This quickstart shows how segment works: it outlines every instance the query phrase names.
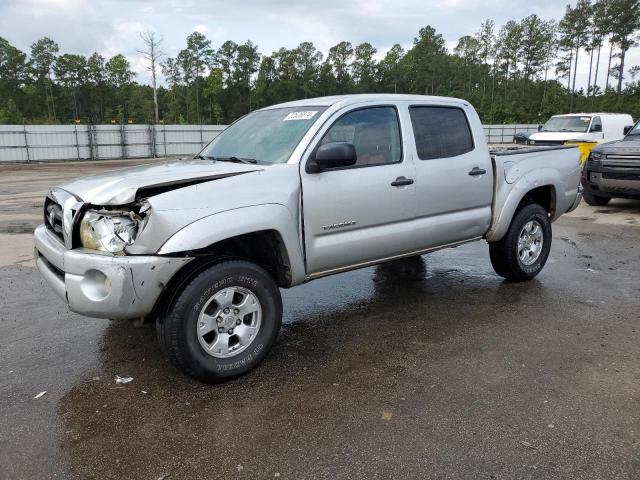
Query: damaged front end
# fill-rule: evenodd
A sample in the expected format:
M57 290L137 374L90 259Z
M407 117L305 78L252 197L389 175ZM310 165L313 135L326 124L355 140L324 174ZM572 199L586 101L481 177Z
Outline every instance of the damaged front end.
M79 239L82 247L93 250L103 251L121 255L128 246L133 244L146 225L151 211L151 205L144 199L124 207L90 207L85 210L79 225Z

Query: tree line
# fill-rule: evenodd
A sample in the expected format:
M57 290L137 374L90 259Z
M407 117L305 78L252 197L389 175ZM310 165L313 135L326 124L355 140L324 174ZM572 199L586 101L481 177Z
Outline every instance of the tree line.
M151 32L141 32L141 54L148 63L153 85L139 84L127 58L119 54L107 59L97 53L87 56L60 52L57 44L47 36L35 42L26 54L0 36L0 123L120 123L227 123L252 110L280 102L324 95L385 92L464 97L476 107L484 123L539 122L553 114L574 111L621 111L640 117L640 66L627 63L629 49L639 47L640 0L578 0L575 6L568 5L561 20L544 20L534 13L519 21L511 20L498 28L493 20L483 21L477 32L461 37L453 51L446 50L444 37L431 26L422 27L408 50L396 43L381 57L376 47L367 42L355 45L345 40L330 48L326 55L308 41L292 49L282 48L270 55L261 54L254 42L237 43L227 40L216 49L203 33L195 32L186 37L186 47L170 58L162 52L162 38ZM588 84L577 89L576 80L579 61L589 60ZM162 73L166 85L157 85L156 76Z

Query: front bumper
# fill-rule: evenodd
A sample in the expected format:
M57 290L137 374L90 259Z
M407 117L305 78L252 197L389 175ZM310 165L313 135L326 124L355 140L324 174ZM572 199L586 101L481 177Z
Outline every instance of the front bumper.
M68 250L44 225L40 225L34 232L36 266L52 289L68 303L70 310L91 317L117 319L143 317L151 312L166 284L176 272L193 258L178 258L155 256L121 256L84 249L76 249Z
M588 160L585 166L582 179L585 188L589 188L594 194L599 195L617 197L630 197L634 198L640 196L640 162L634 163L628 162L627 166L614 166Z

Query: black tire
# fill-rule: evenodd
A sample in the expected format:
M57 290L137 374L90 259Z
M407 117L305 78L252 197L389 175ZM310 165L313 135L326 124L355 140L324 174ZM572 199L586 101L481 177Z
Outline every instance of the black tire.
M169 360L183 373L207 383L217 383L243 374L257 366L265 357L276 339L280 328L282 316L282 302L279 289L271 276L262 268L248 261L230 260L215 264L193 278L176 297L164 316L159 318L157 326L158 339ZM198 317L211 297L227 287L240 287L253 293L257 298L262 309L261 320L258 332L245 350L227 358L221 358L210 355L201 345L197 332Z
M604 206L608 204L611 199L610 197L595 195L591 189L586 185L583 191L583 197L586 203L591 206Z
M496 273L508 280L519 282L532 279L541 271L547 261L550 250L552 238L552 230L547 211L538 204L528 204L517 211L505 236L498 242L490 244L490 257L492 265ZM518 254L518 241L520 232L527 223L533 220L537 221L542 229L542 249L537 259L530 265L525 265L521 260Z

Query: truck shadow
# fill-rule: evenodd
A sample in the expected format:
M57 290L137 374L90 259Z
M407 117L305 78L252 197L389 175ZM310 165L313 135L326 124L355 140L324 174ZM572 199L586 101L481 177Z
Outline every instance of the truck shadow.
M484 266L478 269L477 247L457 255L456 263L416 257L313 282L285 293L285 323L273 349L262 365L245 376L214 387L198 383L175 371L159 352L153 327L134 328L127 322L112 322L101 341L100 368L71 389L60 401L57 411L62 424L61 450L70 473L81 478L157 478L170 473L172 478L203 478L225 472L235 475L241 470L259 472L261 463L289 456L292 439L308 439L305 451L311 454L314 444L320 449L325 431L337 430L345 440L358 433L349 431L349 418L377 417L385 398L395 398L401 390L422 392L440 376L437 366L460 355L461 349L475 349L472 331L503 329L513 319L512 305L523 295L530 301L544 301L547 291L538 280L520 285L504 283ZM124 385L115 385L114 375L131 376L134 380Z
M640 200L628 199L618 199L612 199L606 206L602 207L590 207L594 209L594 213L603 214L622 213L626 213L634 215L640 215Z

